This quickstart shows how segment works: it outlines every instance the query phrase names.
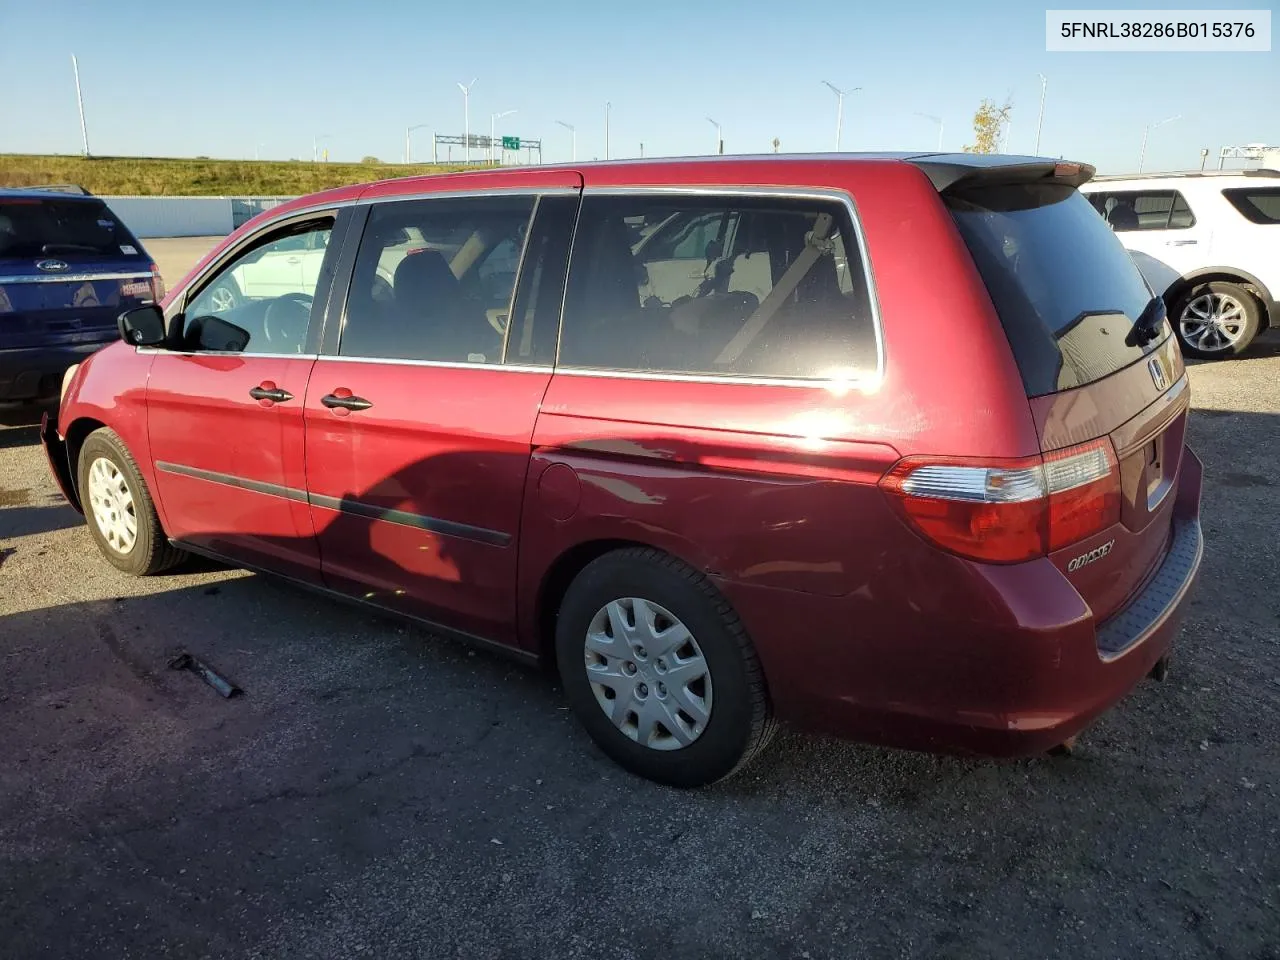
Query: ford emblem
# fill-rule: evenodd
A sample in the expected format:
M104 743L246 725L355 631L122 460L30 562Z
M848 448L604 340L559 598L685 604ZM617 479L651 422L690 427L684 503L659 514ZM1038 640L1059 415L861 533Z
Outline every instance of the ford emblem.
M68 264L63 261L55 259L47 259L38 262L36 265L38 269L47 272L65 272L68 268Z
M1156 389L1160 390L1164 390L1168 384L1167 377L1159 358L1155 357L1148 361L1148 368Z

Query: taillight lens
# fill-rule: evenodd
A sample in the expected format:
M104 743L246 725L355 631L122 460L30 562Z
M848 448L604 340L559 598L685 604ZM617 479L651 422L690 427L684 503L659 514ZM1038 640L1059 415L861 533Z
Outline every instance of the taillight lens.
M1035 457L993 460L947 457L908 457L898 463L881 479L881 485L910 524L928 539L947 550L977 560L998 563L1015 563L1043 555L1100 531L1120 520L1120 481L1117 462L1109 441L1105 439Z
M166 292L158 264L153 263L150 265L152 294L154 300L157 304L162 301Z

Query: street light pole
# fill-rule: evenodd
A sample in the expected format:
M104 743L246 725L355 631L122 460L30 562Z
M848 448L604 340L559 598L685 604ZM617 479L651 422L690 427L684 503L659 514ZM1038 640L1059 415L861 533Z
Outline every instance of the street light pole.
M1145 155L1149 132L1163 125L1181 118L1179 114L1154 123L1150 123L1144 126L1144 130L1140 152L1138 171L1140 173L1144 171Z
M708 116L706 119L716 128L717 146L717 153L721 155L724 153L723 146L724 146L721 126L719 122Z
M610 159L610 122L611 102L605 102L605 125L604 129L605 137L605 144L604 157L606 161Z
M465 160L468 165L470 164L470 151L471 145L469 127L469 93L477 78L473 78L470 84L465 85L457 81L457 85L463 94L464 100L464 126Z
M1042 92L1041 96L1039 114L1036 133L1034 155L1039 156L1040 152L1041 134L1044 116L1045 104L1047 89L1047 79L1042 73L1039 76L1041 82Z
M861 90L861 87L857 87L846 90L842 90L826 80L820 81L831 90L836 95L837 99L836 138L836 152L841 150L842 130L843 101L846 93L852 93Z
M944 122L941 117L921 112L917 112L917 116L931 120L938 125L938 136L937 151L942 153Z
M517 110L513 109L493 114L491 114L491 130L489 144L489 159L492 164L494 157L494 150L493 146L496 132L496 120L514 114Z
M331 135L326 133L317 135L313 134L313 163L317 162L318 156L318 142L327 138Z
M576 163L576 129L573 125L561 120L555 120L556 123L570 131L571 135L572 153L572 161Z
M73 66L73 70L75 81L80 123L82 135L83 152L83 156L89 157L89 147L87 137L87 130L84 111L80 80L78 70L78 61L76 55L71 56Z

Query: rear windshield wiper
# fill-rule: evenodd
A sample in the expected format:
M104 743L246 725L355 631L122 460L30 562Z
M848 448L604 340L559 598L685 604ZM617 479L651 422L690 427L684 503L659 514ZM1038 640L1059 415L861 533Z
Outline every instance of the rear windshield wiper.
M1128 346L1142 346L1157 338L1162 331L1167 317L1166 307L1163 298L1155 296L1150 301L1136 320L1125 341Z
M42 246L41 251L43 254L66 253L82 252L93 253L101 253L99 246L71 243L49 243Z

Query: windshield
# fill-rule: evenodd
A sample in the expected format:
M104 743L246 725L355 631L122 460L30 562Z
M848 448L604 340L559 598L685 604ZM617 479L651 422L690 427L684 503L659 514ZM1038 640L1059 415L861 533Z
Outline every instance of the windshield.
M1169 332L1162 320L1154 337L1134 334L1135 321L1146 321L1153 294L1121 244L1087 199L1072 187L1059 184L1017 184L979 188L947 197L949 208L989 292L1017 360L1028 395L1037 396L1088 384L1131 364L1152 350Z
M119 257L137 254L137 242L101 200L75 200L20 197L0 200L0 258L34 258L52 256L67 258Z

